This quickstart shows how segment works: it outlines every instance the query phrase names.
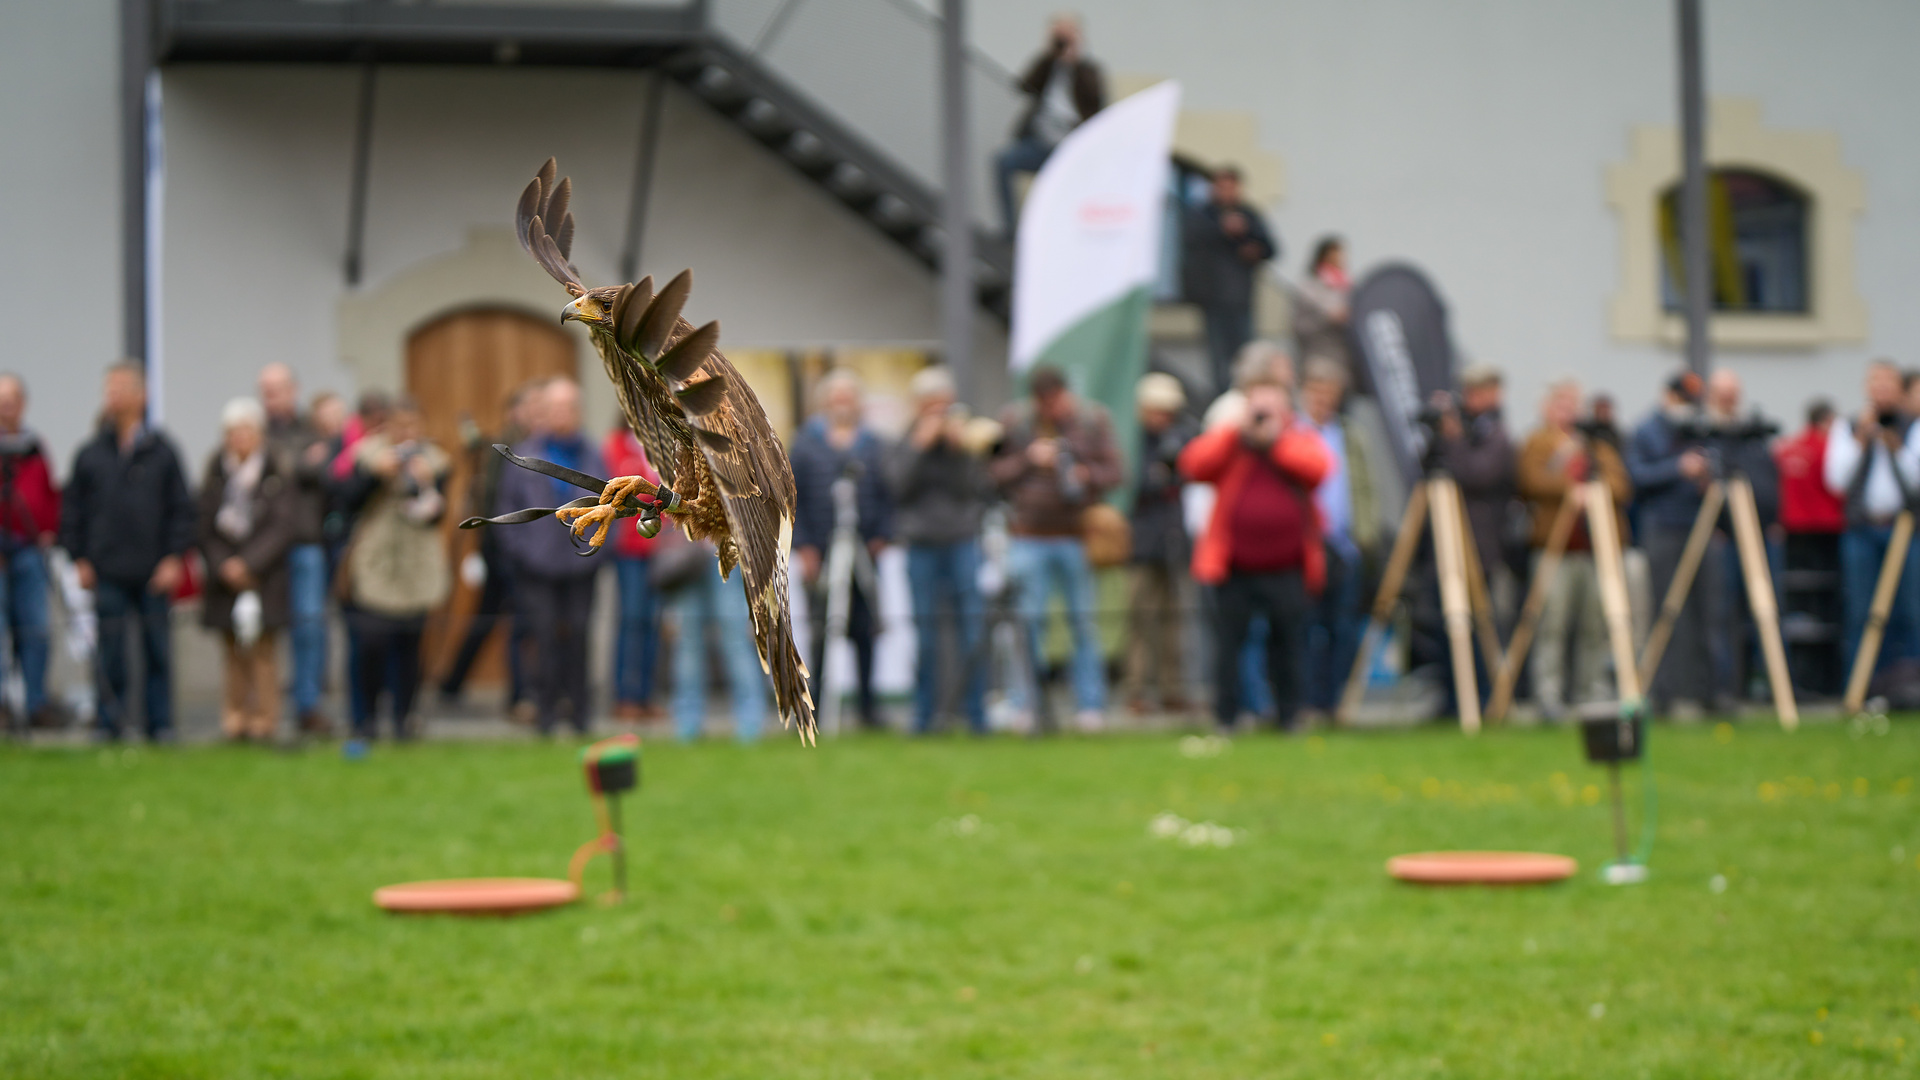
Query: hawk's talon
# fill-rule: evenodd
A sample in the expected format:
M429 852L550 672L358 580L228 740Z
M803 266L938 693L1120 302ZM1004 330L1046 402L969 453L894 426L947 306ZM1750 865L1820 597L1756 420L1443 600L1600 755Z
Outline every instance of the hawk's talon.
M602 504L583 507L563 507L555 512L555 518L570 529L574 536L585 540L591 548L597 550L603 546L613 524L619 515L615 506ZM592 536L586 535L590 531L594 532Z

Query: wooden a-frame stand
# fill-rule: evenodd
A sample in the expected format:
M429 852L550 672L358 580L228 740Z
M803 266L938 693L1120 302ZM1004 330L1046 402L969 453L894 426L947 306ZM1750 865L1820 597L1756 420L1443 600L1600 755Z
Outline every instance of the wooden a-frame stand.
M1433 531L1435 557L1461 727L1468 734L1476 734L1482 725L1473 649L1476 635L1489 671L1498 667L1502 658L1484 572L1466 520L1465 506L1454 479L1442 472L1436 472L1414 486L1336 715L1337 722L1349 723L1364 691L1366 668L1403 587L1424 530L1430 524Z
M1863 708L1866 695L1884 638L1886 623L1898 590L1914 530L1913 513L1903 509L1897 517L1877 581L1868 616L1847 685L1843 705L1847 715L1858 714Z
M1602 529L1598 521L1603 512L1609 526L1614 522L1612 496L1589 481L1582 497L1588 516L1589 530L1615 662L1618 690L1623 703L1637 698L1642 689L1650 686L1708 547L1723 505L1731 518L1750 608L1758 631L1775 706L1782 726L1790 731L1798 727L1797 710L1780 635L1778 613L1751 485L1744 476L1737 475L1709 484L1657 619L1636 662L1632 654L1629 617L1624 613L1625 585L1617 529ZM1521 664L1530 646L1545 599L1572 530L1575 500L1568 499L1555 520L1488 706L1490 717L1504 719ZM1609 597L1615 592L1621 599L1619 615Z

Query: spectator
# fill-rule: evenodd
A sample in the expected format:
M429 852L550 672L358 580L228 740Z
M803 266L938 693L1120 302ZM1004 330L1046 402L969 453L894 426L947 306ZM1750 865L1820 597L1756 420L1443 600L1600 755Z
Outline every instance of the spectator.
M1780 522L1786 531L1789 549L1795 547L1795 536L1816 536L1837 537L1846 528L1846 505L1843 497L1828 490L1825 483L1825 462L1831 430L1836 418L1834 406L1824 397L1808 405L1806 427L1797 435L1780 443L1774 451L1775 464L1780 480Z
M473 664L501 624L509 626L509 640L506 652L509 682L507 700L509 714L519 723L532 723L538 711L528 697L525 671L532 644L523 621L513 616L512 568L501 545L501 531L482 528L477 545L482 577L480 595L457 654L438 684L443 705L457 706ZM472 479L467 494L471 516L492 516L497 512L501 479L507 460L491 448L493 443L515 446L535 436L539 428L543 380L521 385L505 402L503 427L492 440L478 435L468 445Z
M1030 403L1010 406L1003 415L1004 440L989 469L1010 507L1010 574L1017 590L1016 601L1024 627L1035 686L1039 686L1043 670L1042 647L1049 598L1056 590L1063 594L1074 643L1072 666L1078 725L1084 730L1096 730L1104 724L1105 687L1101 648L1094 629L1094 582L1079 529L1082 513L1122 480L1121 464L1108 414L1097 403L1080 403L1057 368L1040 364L1029 373ZM1022 711L1036 707L1022 687L1016 698Z
M1128 694L1133 712L1145 713L1153 706L1149 693L1164 712L1187 711L1185 670L1186 651L1182 629L1187 617L1187 565L1192 555L1183 517L1183 480L1178 470L1178 456L1197 431L1185 414L1187 402L1183 385L1172 375L1155 371L1144 376L1137 385L1135 400L1140 429L1139 478L1136 487L1131 523L1133 576L1130 604L1130 644L1127 669Z
M1769 435L1777 429L1756 409L1744 417L1741 413L1743 387L1737 373L1723 367L1713 372L1706 383L1703 414L1712 434L1711 444L1723 476L1744 475L1752 490L1771 580L1777 585L1784 570L1784 533L1778 524L1779 480L1769 444ZM1745 697L1753 672L1762 670L1758 632L1751 614L1744 572L1733 541L1731 518L1723 516L1721 531L1713 540L1719 549L1722 574L1721 632L1713 636L1717 673L1737 697Z
M658 539L642 536L633 521L617 523L612 547L618 587L618 629L612 665L616 719L635 722L657 718L662 712L653 703L653 684L656 671L660 616L660 598L650 583L650 555ZM633 431L622 421L609 434L601 449L610 476L640 475L657 482L658 477Z
M1568 705L1610 698L1606 681L1609 647L1599 585L1584 507L1576 502L1576 519L1552 582L1548 585L1532 655L1534 695L1542 715L1552 722L1564 718ZM1551 386L1542 410L1542 423L1524 443L1518 458L1518 490L1531 509L1531 544L1537 566L1556 519L1569 499L1577 499L1580 484L1590 480L1604 480L1617 508L1623 508L1632 491L1624 462L1610 443L1585 436L1577 422L1581 394L1578 384L1570 380ZM1573 661L1569 678L1566 664L1570 642Z
M1336 362L1351 376L1352 364L1349 331L1349 301L1351 286L1346 267L1344 242L1338 236L1327 236L1318 241L1314 249L1307 275L1294 292L1293 323L1297 353L1304 358L1323 357Z
M581 557L570 529L553 518L501 531L500 543L510 568L517 619L524 619L535 648L531 676L538 731L549 736L563 717L578 734L585 735L590 727L588 680L589 630L599 561ZM580 386L569 378L555 378L541 390L544 432L515 446L516 455L542 459L592 475L606 474L599 453L581 433ZM517 467L501 473L496 514L530 506L558 506L581 495L571 484Z
M342 571L348 578L350 597L346 618L354 651L352 667L353 721L357 741L375 737L378 701L383 688L388 695L395 738L405 740L413 738L412 708L421 678L421 642L427 614L444 601L452 588L447 553L437 526L447 510L445 488L450 467L449 456L426 438L419 408L409 397L394 400L379 426L354 443L352 473L345 486L345 502L355 521Z
M221 716L222 733L230 740L272 741L278 728L280 683L276 659L278 634L293 622L291 550L310 524L300 485L304 461L278 451L265 431L273 421L257 402L243 398L230 402L222 412L223 443L210 460L198 500L198 546L208 570L200 607L203 625L222 634L225 652L225 684Z
M96 436L77 451L62 505L59 544L72 556L81 587L94 590L98 623L97 668L98 731L102 738L117 741L128 718L129 692L125 636L134 624L141 635L145 658L144 714L146 735L153 742L172 742L170 602L184 579L183 557L194 536L194 508L178 455L169 438L146 422L147 393L145 371L136 361L116 365L107 372L102 423Z
M1779 516L1779 478L1768 443L1767 432L1777 428L1767 422L1757 408L1746 415L1741 414L1743 387L1739 376L1731 370L1723 368L1713 372L1706 384L1704 419L1714 434L1713 442L1724 473L1744 475L1753 487L1758 518L1763 529L1773 533Z
M1441 394L1434 403L1440 415L1434 462L1457 482L1466 507L1472 538L1491 587L1494 574L1506 563L1505 528L1515 497L1515 453L1502 419L1503 376L1490 365L1476 364L1461 371L1458 409L1451 398Z
M1637 496L1642 545L1648 554L1653 603L1664 603L1701 504L1703 490L1713 480L1710 460L1695 440L1684 438L1684 429L1697 422L1701 379L1688 371L1669 380L1662 404L1635 430L1625 461ZM1713 669L1710 651L1710 584L1718 579L1717 558L1709 551L1684 599L1663 659L1653 677L1649 695L1656 709L1695 719L1713 702Z
M52 472L39 436L23 426L27 390L18 375L0 374L0 568L0 618L9 633L9 653L17 663L23 686L25 718L31 728L63 727L65 717L47 700L46 677L50 646L49 575L46 550L53 545L60 520L60 496L53 484ZM15 719L4 704L0 704L0 731L15 727Z
M1331 463L1327 448L1310 427L1295 422L1288 389L1269 376L1243 385L1247 404L1193 440L1179 456L1180 470L1190 481L1215 484L1217 495L1208 525L1194 548L1193 578L1217 588L1215 720L1224 731L1236 724L1241 708L1240 656L1250 620L1260 613L1268 622L1267 668L1281 729L1292 728L1299 697L1302 632L1311 596L1319 593L1325 581L1324 551L1312 495L1328 474Z
M1316 432L1327 449L1329 466L1324 481L1315 489L1314 500L1322 530L1326 569L1324 586L1310 604L1303 642L1305 681L1303 700L1317 720L1335 711L1345 679L1354 662L1361 632L1362 589L1366 564L1374 556L1381 531L1373 468L1364 434L1342 414L1349 374L1343 363L1327 356L1307 359L1301 389L1302 425Z
M877 558L891 536L893 507L886 479L886 452L880 437L863 423L863 386L857 374L843 367L827 372L816 389L817 412L794 437L790 452L797 493L793 540L803 585L807 588L812 631L810 664L815 702L823 701L830 582L823 573L839 521L834 486L842 477L854 481L858 536L872 558ZM859 719L863 728L876 729L883 727L872 690L876 597L869 596L857 573L849 581L849 609L846 633L856 656Z
M674 688L673 707L676 736L686 742L698 737L704 725L709 674L707 669L709 628L713 632L728 680L734 710L736 739L744 743L757 739L767 713L767 682L756 653L742 575L737 569L729 582L719 579L717 561L710 542L690 542L676 530L664 529L653 557L653 583L664 597L675 635L673 665Z
M1054 149L1069 132L1105 106L1104 84L1098 65L1083 55L1083 32L1076 16L1064 14L1053 17L1047 48L1030 65L1018 86L1031 100L1016 129L1013 142L1002 150L995 161L1006 235L1013 236L1018 219L1013 188L1016 173L1038 173Z
M323 524L327 501L326 467L330 459L326 437L298 410L298 384L292 371L284 362L267 365L258 376L259 399L265 410L268 449L293 469L288 504L292 531L286 561L290 614L290 653L292 664L292 698L300 731L315 734L327 734L333 725L318 709L327 665L326 599L329 585L327 560L323 543Z
M1231 384L1233 359L1253 335L1253 301L1259 267L1280 253L1260 213L1241 199L1241 174L1235 166L1225 166L1213 172L1210 198L1204 205L1187 210L1183 224L1182 274L1184 298L1202 308L1215 395L1225 392Z
M983 601L978 580L980 557L977 539L991 486L983 460L968 437L965 408L957 406L954 382L946 367L928 367L916 374L910 386L917 413L907 435L890 453L889 479L899 498L895 516L898 539L905 544L918 654L915 683L913 730L924 735L933 725L941 684L942 627L952 627L958 662L949 666L962 684L962 712L973 734L986 734L985 696L986 668L982 636Z
M1913 418L1907 414L1898 371L1890 361L1878 360L1869 365L1866 380L1866 404L1853 424L1831 423L1823 467L1826 490L1844 501L1846 526L1840 542L1842 580L1844 665L1850 671L1860 644L1878 578L1898 514L1915 506L1915 492L1920 486L1920 445L1912 435ZM1920 543L1909 547L1875 669L1920 656Z

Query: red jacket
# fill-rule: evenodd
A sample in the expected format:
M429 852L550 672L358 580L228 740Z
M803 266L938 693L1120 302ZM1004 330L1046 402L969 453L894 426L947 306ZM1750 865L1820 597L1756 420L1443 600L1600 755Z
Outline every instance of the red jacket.
M1826 431L1809 427L1794 437L1780 442L1774 452L1779 475L1779 522L1790 533L1841 533L1846 525L1845 505L1842 497L1834 495L1824 486L1823 475L1828 435ZM1845 423L1844 418L1833 422Z
M1192 562L1192 577L1206 585L1226 582L1232 565L1230 515L1251 470L1259 465L1256 452L1244 444L1237 426L1218 426L1191 440L1178 457L1178 468L1190 481L1214 483L1217 495L1207 527L1195 545ZM1304 542L1303 580L1309 592L1316 595L1324 585L1326 570L1318 508L1311 495L1331 470L1331 454L1317 433L1300 424L1286 429L1269 452L1271 461L1283 475L1300 486L1307 531Z
M30 433L23 432L13 436L0 436L0 536L12 543L36 544L40 537L58 531L60 518L60 495L54 486L44 450L38 439Z
M601 450L602 458L612 478L639 474L657 483L658 477L637 439L625 425L621 424L610 432ZM632 519L622 519L614 525L614 555L623 558L637 558L649 555L658 538L641 537Z

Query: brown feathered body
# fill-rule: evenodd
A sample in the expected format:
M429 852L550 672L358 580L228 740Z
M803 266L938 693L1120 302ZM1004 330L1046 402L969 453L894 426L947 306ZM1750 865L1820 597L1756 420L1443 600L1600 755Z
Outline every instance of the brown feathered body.
M687 505L668 516L691 539L713 542L722 579L742 573L759 659L771 682L781 718L812 740L815 716L806 671L793 638L788 600L788 560L797 493L789 460L755 393L717 347L718 323L696 328L678 316L692 283L685 271L655 295L650 277L637 284L585 289L567 258L573 231L569 180L555 181L555 164L551 159L522 196L519 219L522 243L576 300L567 313L585 322L628 422L664 484Z

